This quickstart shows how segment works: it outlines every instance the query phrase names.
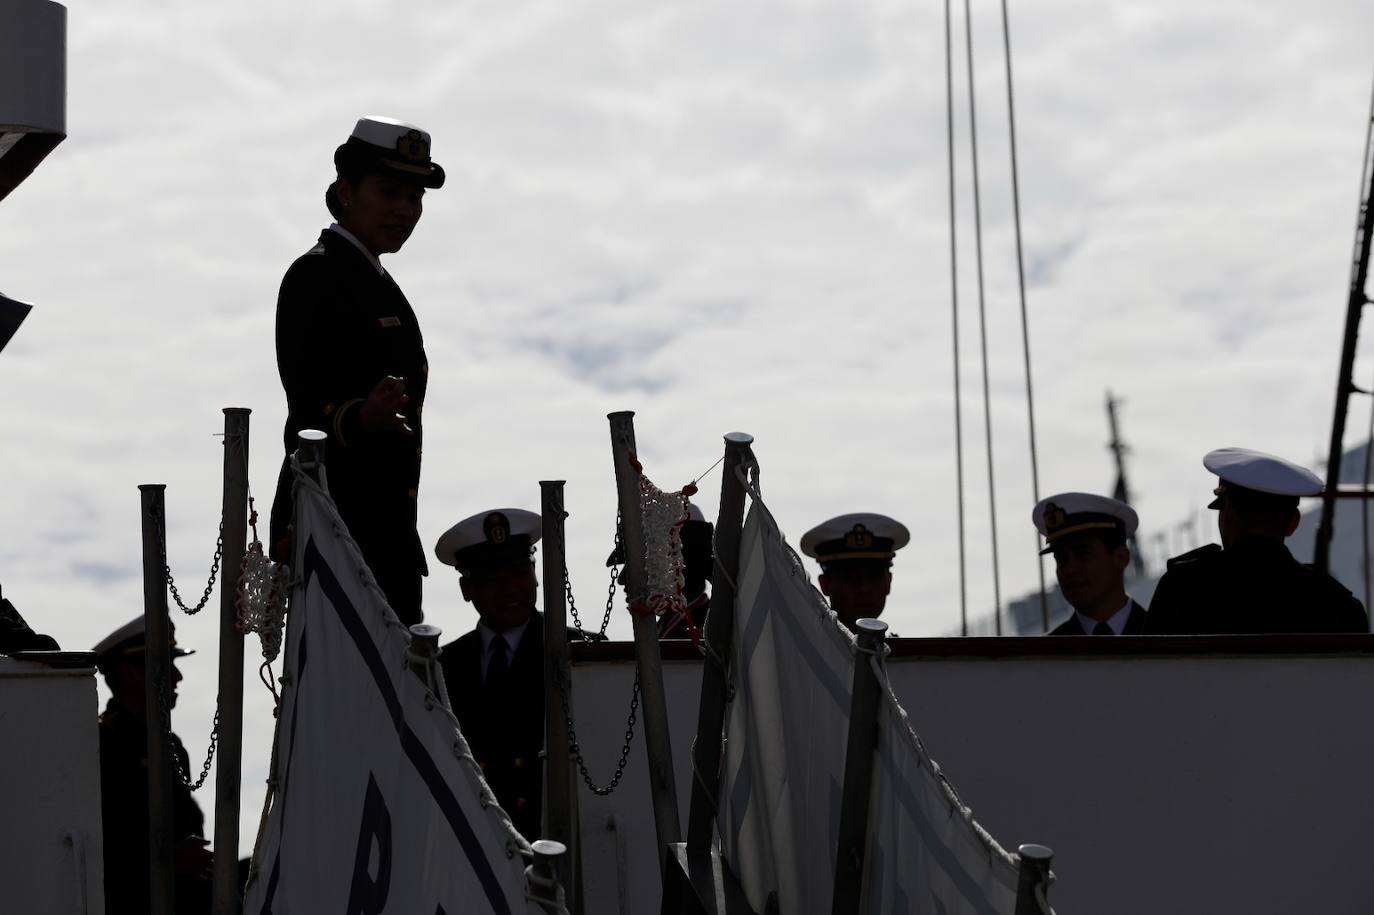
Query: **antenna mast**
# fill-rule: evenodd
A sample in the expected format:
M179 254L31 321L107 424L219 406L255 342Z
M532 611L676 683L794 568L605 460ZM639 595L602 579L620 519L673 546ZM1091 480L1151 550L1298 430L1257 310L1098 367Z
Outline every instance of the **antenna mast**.
M1131 450L1121 439L1119 435L1116 410L1117 406L1121 401L1113 396L1109 388L1106 394L1106 403L1111 439L1109 449L1113 452L1117 475L1112 497L1129 505L1131 501L1127 484L1124 456ZM1137 576L1143 576L1145 572L1143 558L1137 544L1135 533L1129 539L1133 565Z

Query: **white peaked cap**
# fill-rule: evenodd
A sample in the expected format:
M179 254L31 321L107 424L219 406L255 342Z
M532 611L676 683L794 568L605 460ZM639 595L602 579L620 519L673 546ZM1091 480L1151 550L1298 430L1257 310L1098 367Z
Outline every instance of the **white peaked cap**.
M1053 543L1063 537L1095 530L1117 530L1127 539L1138 529L1138 515L1129 505L1113 498L1083 492L1066 492L1053 495L1041 500L1033 509L1032 520L1040 534L1046 538L1047 547L1043 552L1049 552Z
M850 513L832 518L807 531L801 539L801 548L804 554L823 562L863 559L890 560L895 552L905 546L911 540L908 529L893 518L878 513Z
M412 124L391 118L380 116L365 116L357 121L351 135L357 139L390 150L395 148L398 140L406 136L412 131L416 131L427 146L431 144L431 137L429 133Z
M1211 451L1203 459L1204 467L1225 482L1258 492L1291 497L1319 495L1323 488L1323 482L1316 474L1304 467L1280 457L1249 449L1230 447Z
M507 549L511 543L522 549L537 543L542 534L542 520L540 515L523 509L501 508L475 514L453 525L440 537L435 547L435 555L442 563L463 569L468 556L479 559L485 554L491 554ZM458 556L465 551L472 551L462 558Z

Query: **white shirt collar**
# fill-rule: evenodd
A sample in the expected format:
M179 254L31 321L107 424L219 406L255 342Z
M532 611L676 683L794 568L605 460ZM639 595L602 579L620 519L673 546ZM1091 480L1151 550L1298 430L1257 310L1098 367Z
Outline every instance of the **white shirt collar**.
M381 264L379 258L366 248L364 244L350 232L337 223L332 223L329 227L351 243L368 259L380 275L386 275L386 271Z
M1112 630L1112 635L1121 635L1129 617L1133 603L1132 599L1128 596L1124 605L1115 613L1105 621ZM1099 622L1075 610L1078 620L1085 633L1091 635Z
M499 635L506 640L509 652L507 660L513 660L522 638L529 626L531 620L527 620L524 624L499 633L480 620L477 627L482 647L481 666L484 681L492 653L491 649L492 641Z

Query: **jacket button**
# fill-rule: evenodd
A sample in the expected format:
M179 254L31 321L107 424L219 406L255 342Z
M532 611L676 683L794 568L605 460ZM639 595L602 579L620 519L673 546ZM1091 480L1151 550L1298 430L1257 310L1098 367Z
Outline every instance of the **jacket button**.
M516 803L516 809L522 809L527 806L527 800L523 797L518 797Z
M513 764L515 768L522 768L524 765L524 758L516 756L513 760Z
M416 499L418 494L417 489L413 488L408 490L408 496L412 499Z

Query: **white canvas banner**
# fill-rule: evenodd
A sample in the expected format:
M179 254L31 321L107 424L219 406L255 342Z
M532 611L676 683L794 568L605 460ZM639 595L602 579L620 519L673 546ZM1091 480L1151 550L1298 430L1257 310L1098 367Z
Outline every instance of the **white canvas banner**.
M1018 865L975 821L919 741L884 674L883 704L878 716L879 734L869 814L869 836L865 859L864 894L860 910L875 915L903 912L937 915L1011 915L1015 911ZM861 663L871 663L867 656L861 656Z
M755 911L764 911L772 895L782 912L828 911L831 906L853 675L857 644L806 577L801 562L756 494L743 530L731 659L733 698L727 714L725 761L717 816L723 851ZM884 678L885 701L879 716L881 734L875 767L862 911L876 913L928 913L932 915L1013 915L1017 874L1015 861L975 823L923 750Z
M282 700L275 751L275 797L255 855L256 876L248 891L244 911L250 915L305 915L309 913L439 915L534 912L526 906L523 850L527 847L490 795L453 720L405 660L410 635L388 607L327 495L312 482L297 483L294 586L287 630Z

